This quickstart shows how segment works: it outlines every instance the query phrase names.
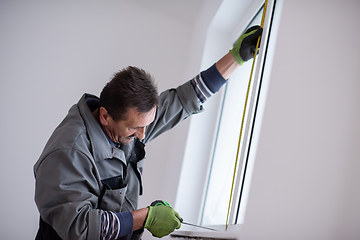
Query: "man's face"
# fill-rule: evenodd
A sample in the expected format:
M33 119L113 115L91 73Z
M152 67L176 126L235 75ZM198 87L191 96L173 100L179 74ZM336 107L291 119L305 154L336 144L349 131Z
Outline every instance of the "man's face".
M145 132L146 128L150 123L154 121L156 110L155 106L153 109L146 113L142 113L138 112L136 108L130 108L127 113L127 119L116 122L111 117L104 108L100 108L100 121L102 125L104 130L112 141L116 143L121 143L126 145L132 142L134 139L136 137L141 140L145 138Z

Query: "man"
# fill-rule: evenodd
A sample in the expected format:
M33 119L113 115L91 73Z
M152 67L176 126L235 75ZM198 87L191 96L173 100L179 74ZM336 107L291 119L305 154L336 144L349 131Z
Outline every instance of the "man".
M148 229L156 237L164 237L181 226L181 217L169 206L151 206L141 209L137 209L138 196L142 194L141 176L145 154L144 145L191 115L202 111L202 103L219 89L240 65L254 56L256 43L263 30L257 26L248 30L240 36L233 49L215 64L178 88L165 91L158 96L156 88L150 75L143 70L135 67L129 67L115 74L114 78L104 87L99 98L89 94L84 94L77 104L71 107L68 114L52 134L34 168L36 182L35 199L40 215L40 226L36 239L140 239L144 228Z

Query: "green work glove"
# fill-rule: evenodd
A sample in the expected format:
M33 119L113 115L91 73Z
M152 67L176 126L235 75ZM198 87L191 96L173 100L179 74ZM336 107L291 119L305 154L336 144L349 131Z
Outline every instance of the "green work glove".
M172 207L161 204L160 204L152 206L148 206L149 209L147 217L145 221L145 223L144 228L148 229L153 235L154 236L160 238L165 236L169 234L175 230L175 229L179 229L181 227L181 223L179 219L182 219L176 211L172 209Z
M255 53L255 50L258 38L262 33L262 28L259 26L253 26L244 32L239 38L232 49L231 48L230 52L234 57L237 62L241 65L245 62L254 57Z
M161 200L156 200L152 202L150 206L157 206L161 205L163 206L167 206L171 207L171 205L165 201ZM179 215L177 215L175 216L180 220L181 224L183 220Z

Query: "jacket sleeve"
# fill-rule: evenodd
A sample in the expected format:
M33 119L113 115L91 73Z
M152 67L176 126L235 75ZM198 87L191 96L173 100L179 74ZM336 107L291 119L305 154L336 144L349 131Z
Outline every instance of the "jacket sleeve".
M171 129L183 120L193 114L201 112L203 109L197 97L193 87L189 81L182 85L181 85L175 89L170 89L165 91L160 94L159 98L159 102L156 114L155 120L147 127L145 135L143 142L146 143L152 140L157 137L161 134Z
M102 210L96 209L98 198L100 192L97 178L94 174L94 168L93 161L84 154L79 151L71 149L61 149L51 153L47 156L35 170L36 185L35 196L35 201L39 210L42 219L53 227L58 234L63 239L99 239L100 235L101 218Z

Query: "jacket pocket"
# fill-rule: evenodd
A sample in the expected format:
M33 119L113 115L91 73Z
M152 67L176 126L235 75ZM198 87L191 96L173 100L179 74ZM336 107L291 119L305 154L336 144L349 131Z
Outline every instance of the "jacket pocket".
M120 212L122 204L123 204L125 196L127 190L127 186L124 182L122 176L120 175L121 176L116 176L111 178L105 179L101 181L103 185L103 189L101 194L99 198L99 202L98 205L100 209L109 211Z
M122 204L123 204L125 198L125 194L127 189L127 186L124 187L119 189L112 190L110 189L105 189L105 191L102 198L100 205L99 203L100 209L109 211L120 212Z

